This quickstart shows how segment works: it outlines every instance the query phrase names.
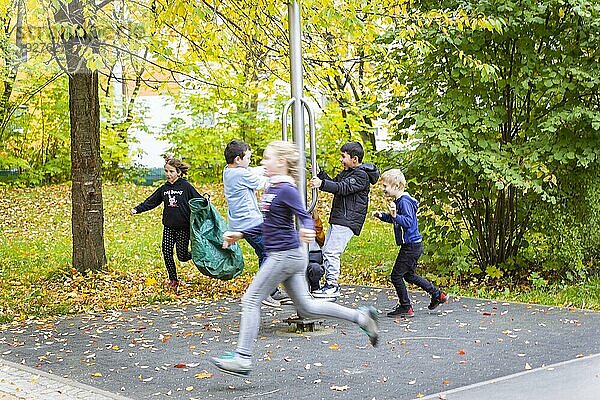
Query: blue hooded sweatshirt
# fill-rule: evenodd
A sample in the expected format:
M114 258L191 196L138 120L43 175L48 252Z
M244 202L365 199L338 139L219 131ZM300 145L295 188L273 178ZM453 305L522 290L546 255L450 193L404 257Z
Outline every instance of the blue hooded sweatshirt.
M396 215L393 219L390 213L381 213L381 217L379 219L385 222L392 223L394 228L394 233L396 244L400 246L404 244L413 243L418 243L422 241L422 235L419 231L417 218L418 206L418 201L405 192L401 196L394 201L396 205Z

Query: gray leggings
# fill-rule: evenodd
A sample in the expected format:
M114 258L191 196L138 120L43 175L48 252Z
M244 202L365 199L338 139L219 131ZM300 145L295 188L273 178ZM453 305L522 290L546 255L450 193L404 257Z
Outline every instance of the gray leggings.
M306 317L315 316L331 317L349 321L358 324L362 316L360 312L334 303L314 299L310 294L306 277L306 271L308 260L308 250L302 246L296 249L268 253L266 260L258 271L242 299L242 314L238 342L236 352L250 357L253 353L254 343L257 337L260 323L260 309L262 300L266 299L275 289L279 283L282 283L297 309L299 315Z

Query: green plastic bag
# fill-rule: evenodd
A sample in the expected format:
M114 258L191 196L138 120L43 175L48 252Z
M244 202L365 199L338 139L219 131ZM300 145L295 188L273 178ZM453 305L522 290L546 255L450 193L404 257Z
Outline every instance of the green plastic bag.
M191 211L190 222L190 235L192 260L200 272L205 275L223 280L229 280L239 275L245 266L241 249L237 243L231 245L226 249L222 248L224 232L228 229L224 219L210 202L209 195L204 197L194 198L189 201Z

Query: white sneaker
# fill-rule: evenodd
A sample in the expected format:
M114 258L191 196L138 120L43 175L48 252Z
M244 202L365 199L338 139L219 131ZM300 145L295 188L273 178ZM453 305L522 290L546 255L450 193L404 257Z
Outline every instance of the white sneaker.
M374 307L370 306L369 307L361 306L358 311L363 314L367 318L363 324L360 324L361 329L368 335L370 342L374 347L377 346L379 337L379 325L378 312Z
M282 305L286 305L293 304L292 300L291 299L287 293L283 290L278 288L275 293L271 295L271 298L276 301L277 301Z
M280 302L274 299L270 296L268 296L264 301L263 299L262 304L266 306L273 307L279 307L281 306Z
M320 289L312 292L312 295L316 298L327 298L336 297L340 296L340 286L336 284L331 284L327 283Z
M228 374L234 375L236 376L245 377L249 375L251 371L251 360L248 358L241 357L238 353L228 352L224 356L218 357L212 357L210 360L215 366L219 370Z

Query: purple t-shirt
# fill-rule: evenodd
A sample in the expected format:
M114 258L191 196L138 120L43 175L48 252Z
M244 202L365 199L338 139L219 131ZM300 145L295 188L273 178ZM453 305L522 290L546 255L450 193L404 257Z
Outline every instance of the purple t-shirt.
M294 223L294 215L298 216L303 228L314 229L314 222L302 203L299 192L296 187L291 184L286 182L271 185L265 192L262 197L260 206L264 217L264 223L242 231L243 234L258 234L262 232L265 249L267 253L274 251L283 251L298 248L300 243Z

